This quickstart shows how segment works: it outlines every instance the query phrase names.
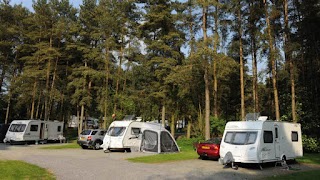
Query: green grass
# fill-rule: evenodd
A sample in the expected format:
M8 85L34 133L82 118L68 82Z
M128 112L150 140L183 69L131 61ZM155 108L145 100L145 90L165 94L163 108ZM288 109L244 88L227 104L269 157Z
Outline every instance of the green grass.
M17 179L32 180L36 179L37 180L51 180L56 179L54 175L45 169L32 164L26 163L22 161L17 161L9 160L3 161L5 160L0 160L0 167L1 173L0 178L4 180L13 180Z
M188 140L186 139L180 139L182 140L177 140L178 145L180 148L180 152L178 153L158 154L154 155L146 156L132 158L126 159L132 162L147 163L160 163L174 161L188 160L192 159L196 159L198 158L198 154L196 152L193 148L193 142L197 141L193 139Z
M66 143L59 145L51 145L51 146L49 145L44 147L40 147L40 149L76 149L81 147L75 142L77 141L73 141L70 143Z
M303 163L315 164L319 164L320 166L320 153L314 153L312 154L304 154L304 156L302 157L297 159L298 162Z

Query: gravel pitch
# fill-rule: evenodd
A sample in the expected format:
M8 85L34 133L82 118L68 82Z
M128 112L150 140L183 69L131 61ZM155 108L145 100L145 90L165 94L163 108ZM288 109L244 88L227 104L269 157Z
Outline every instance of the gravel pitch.
M129 153L117 152L105 153L101 150L84 150L79 147L79 149L70 149L54 150L38 149L40 147L49 145L8 145L0 143L0 160L20 160L46 168L54 174L58 180L85 180L89 179L102 180L128 180L160 180L164 179L173 180L192 180L197 179L204 180L215 179L220 180L229 179L259 179L268 176L274 176L301 171L316 169L320 170L320 166L301 164L293 164L289 165L296 170L286 170L281 167L272 165L264 165L262 171L256 166L240 166L238 170L234 170L230 168L225 169L216 161L199 159L164 163L153 164L133 163L126 160L131 157L151 155L151 154L135 152Z

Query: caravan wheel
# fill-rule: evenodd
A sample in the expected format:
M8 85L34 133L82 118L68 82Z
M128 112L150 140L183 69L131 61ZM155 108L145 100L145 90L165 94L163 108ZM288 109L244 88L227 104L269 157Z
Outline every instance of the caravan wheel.
M94 142L93 147L94 150L99 150L100 149L100 145L101 145L99 141L95 141L97 142Z

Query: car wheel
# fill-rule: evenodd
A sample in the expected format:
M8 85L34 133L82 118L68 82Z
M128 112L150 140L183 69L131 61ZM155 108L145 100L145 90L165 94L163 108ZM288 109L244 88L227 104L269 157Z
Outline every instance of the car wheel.
M199 157L203 160L207 160L209 158L206 156L201 156Z
M95 142L93 145L93 149L95 150L99 150L100 148L100 144L101 146L100 142Z
M82 149L87 149L88 147L84 145L81 145Z

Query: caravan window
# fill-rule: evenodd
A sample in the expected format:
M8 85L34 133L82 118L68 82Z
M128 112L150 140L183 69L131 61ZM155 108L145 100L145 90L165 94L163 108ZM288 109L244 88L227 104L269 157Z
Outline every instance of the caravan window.
M9 131L12 132L24 132L25 128L26 128L26 124L11 124Z
M247 144L254 144L256 140L257 134L257 132L250 132L248 138Z
M139 128L131 128L131 135L137 135L141 134L141 129Z
M108 133L109 136L122 136L123 135L126 128L127 127L110 127Z
M247 132L236 132L234 136L233 143L233 144L237 144L241 145L245 144L246 140Z
M145 130L143 133L142 149L145 151L154 152L158 152L158 134L156 132L148 130Z
M30 131L38 131L38 125L31 125L30 127Z
M224 142L229 143L231 143L232 138L233 134L233 132L227 132L225 137Z
M263 134L264 139L264 143L273 143L273 135L272 131L264 131L264 136Z
M62 130L61 126L58 126L57 128L57 132L61 132L61 128Z
M168 132L162 131L161 134L160 138L161 146L161 152L177 152L178 150L178 148L175 143L173 139L169 134Z
M224 139L224 142L237 145L241 145L254 144L256 141L257 136L257 132L250 132L242 131L240 132L227 132Z
M294 131L292 131L291 137L293 142L297 142L298 140L298 132Z

